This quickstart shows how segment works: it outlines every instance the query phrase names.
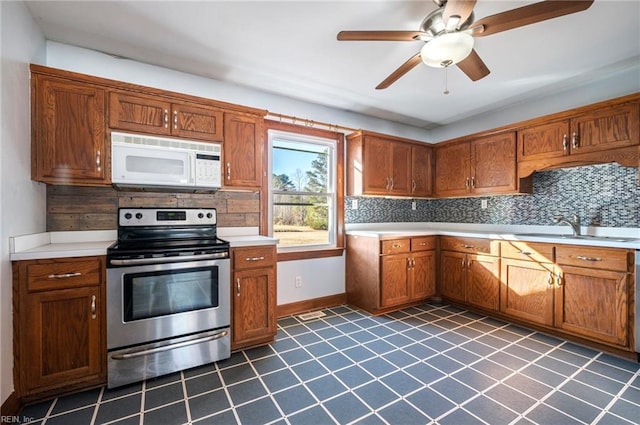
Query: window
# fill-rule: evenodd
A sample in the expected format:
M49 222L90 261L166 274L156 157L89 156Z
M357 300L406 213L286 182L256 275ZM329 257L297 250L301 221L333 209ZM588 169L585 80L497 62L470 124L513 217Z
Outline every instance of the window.
M278 247L279 252L292 251L305 251L342 248L343 206L343 179L341 175L343 168L343 135L339 133L274 122L268 123L269 161L268 183L269 191L269 234L279 239Z

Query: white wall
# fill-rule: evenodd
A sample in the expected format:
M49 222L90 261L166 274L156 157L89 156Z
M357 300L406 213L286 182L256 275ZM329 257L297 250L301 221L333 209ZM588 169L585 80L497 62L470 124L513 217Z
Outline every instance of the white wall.
M278 263L277 278L278 291L277 296L277 304L280 305L338 294L345 293L345 265L344 256L281 262ZM302 287L295 288L295 279L298 275L302 278Z
M471 118L462 120L454 124L441 127L430 131L428 138L434 143L538 117L634 93L640 91L640 56L600 69L580 78L579 85L571 89L567 89L560 86L553 86L543 89L534 100L516 102L518 98L510 99L513 103L498 110L479 114Z
M12 278L7 239L11 236L45 231L46 226L45 213L45 185L30 181L30 113L29 62L45 63L45 41L23 2L2 2L0 4L1 38L0 103L0 283L0 404L4 402L13 391L12 298Z
M391 122L367 116L296 100L290 98L169 69L115 57L99 52L56 42L47 41L47 65L56 68L178 92L179 92L267 110L273 112L354 128L361 128L427 142L428 131L419 128Z

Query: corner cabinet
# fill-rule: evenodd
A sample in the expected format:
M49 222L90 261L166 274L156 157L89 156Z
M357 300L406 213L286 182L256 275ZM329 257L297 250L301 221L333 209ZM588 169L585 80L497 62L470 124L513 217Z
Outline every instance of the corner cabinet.
M223 171L223 182L224 187L257 188L261 187L263 175L264 138L263 133L263 117L255 115L225 112L224 116Z
M50 394L102 384L106 381L106 333L104 296L105 290L105 257L83 257L20 261L13 263L13 267L15 366L16 386L21 397L26 398Z
M497 311L499 307L499 292L500 288L499 269L500 265L499 250L499 242L486 239L466 238L443 236L440 239L440 270L439 291L445 297L452 300L468 304L487 310Z
M435 293L436 257L436 238L432 236L385 239L381 240L375 237L347 235L346 274L346 282L347 302L364 309L373 314L380 314L425 301Z
M390 136L370 132L360 131L347 136L347 196L366 195L429 197L432 192L432 147L422 143Z
M31 90L32 120L32 161L31 180L53 184L82 185L106 185L110 183L110 154L106 138L105 111L105 89L100 86L33 72L32 66Z
M231 331L232 335L232 350L273 342L277 330L276 313L276 246L272 246L257 246L232 248L231 253L233 266L231 295L232 315Z
M521 185L517 177L516 144L516 132L508 132L495 135L481 137L477 139L444 144L435 148L435 187L434 192L437 197L450 197L518 193L531 191L528 184Z

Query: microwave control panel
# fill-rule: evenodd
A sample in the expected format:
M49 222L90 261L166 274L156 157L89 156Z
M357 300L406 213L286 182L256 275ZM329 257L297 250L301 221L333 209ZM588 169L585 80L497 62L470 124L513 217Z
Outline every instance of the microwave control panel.
M221 162L220 155L212 154L205 154L197 153L196 158L195 171L196 185L220 187L221 183Z

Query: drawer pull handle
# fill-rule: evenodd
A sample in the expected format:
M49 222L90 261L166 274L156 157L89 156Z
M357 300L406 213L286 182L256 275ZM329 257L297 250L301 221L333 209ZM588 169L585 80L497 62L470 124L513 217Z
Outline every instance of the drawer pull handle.
M96 296L94 295L92 295L91 307L92 319L96 319Z
M523 255L530 256L532 255L532 252L526 251L519 251L519 253Z
M462 244L461 246L462 248L471 249L475 248L476 247L472 245Z
M245 261L260 261L265 260L265 257L263 256L259 256L261 257L247 257L246 256Z
M401 245L399 244L393 244L392 247L395 248L401 248Z
M418 245L422 246L426 246L427 244L424 242L422 242Z
M83 275L79 272L76 272L74 273L55 274L51 274L47 277L50 279L62 279L76 277Z
M576 259L593 262L597 262L602 261L602 258L596 257L590 257L579 255L575 257L578 258Z

